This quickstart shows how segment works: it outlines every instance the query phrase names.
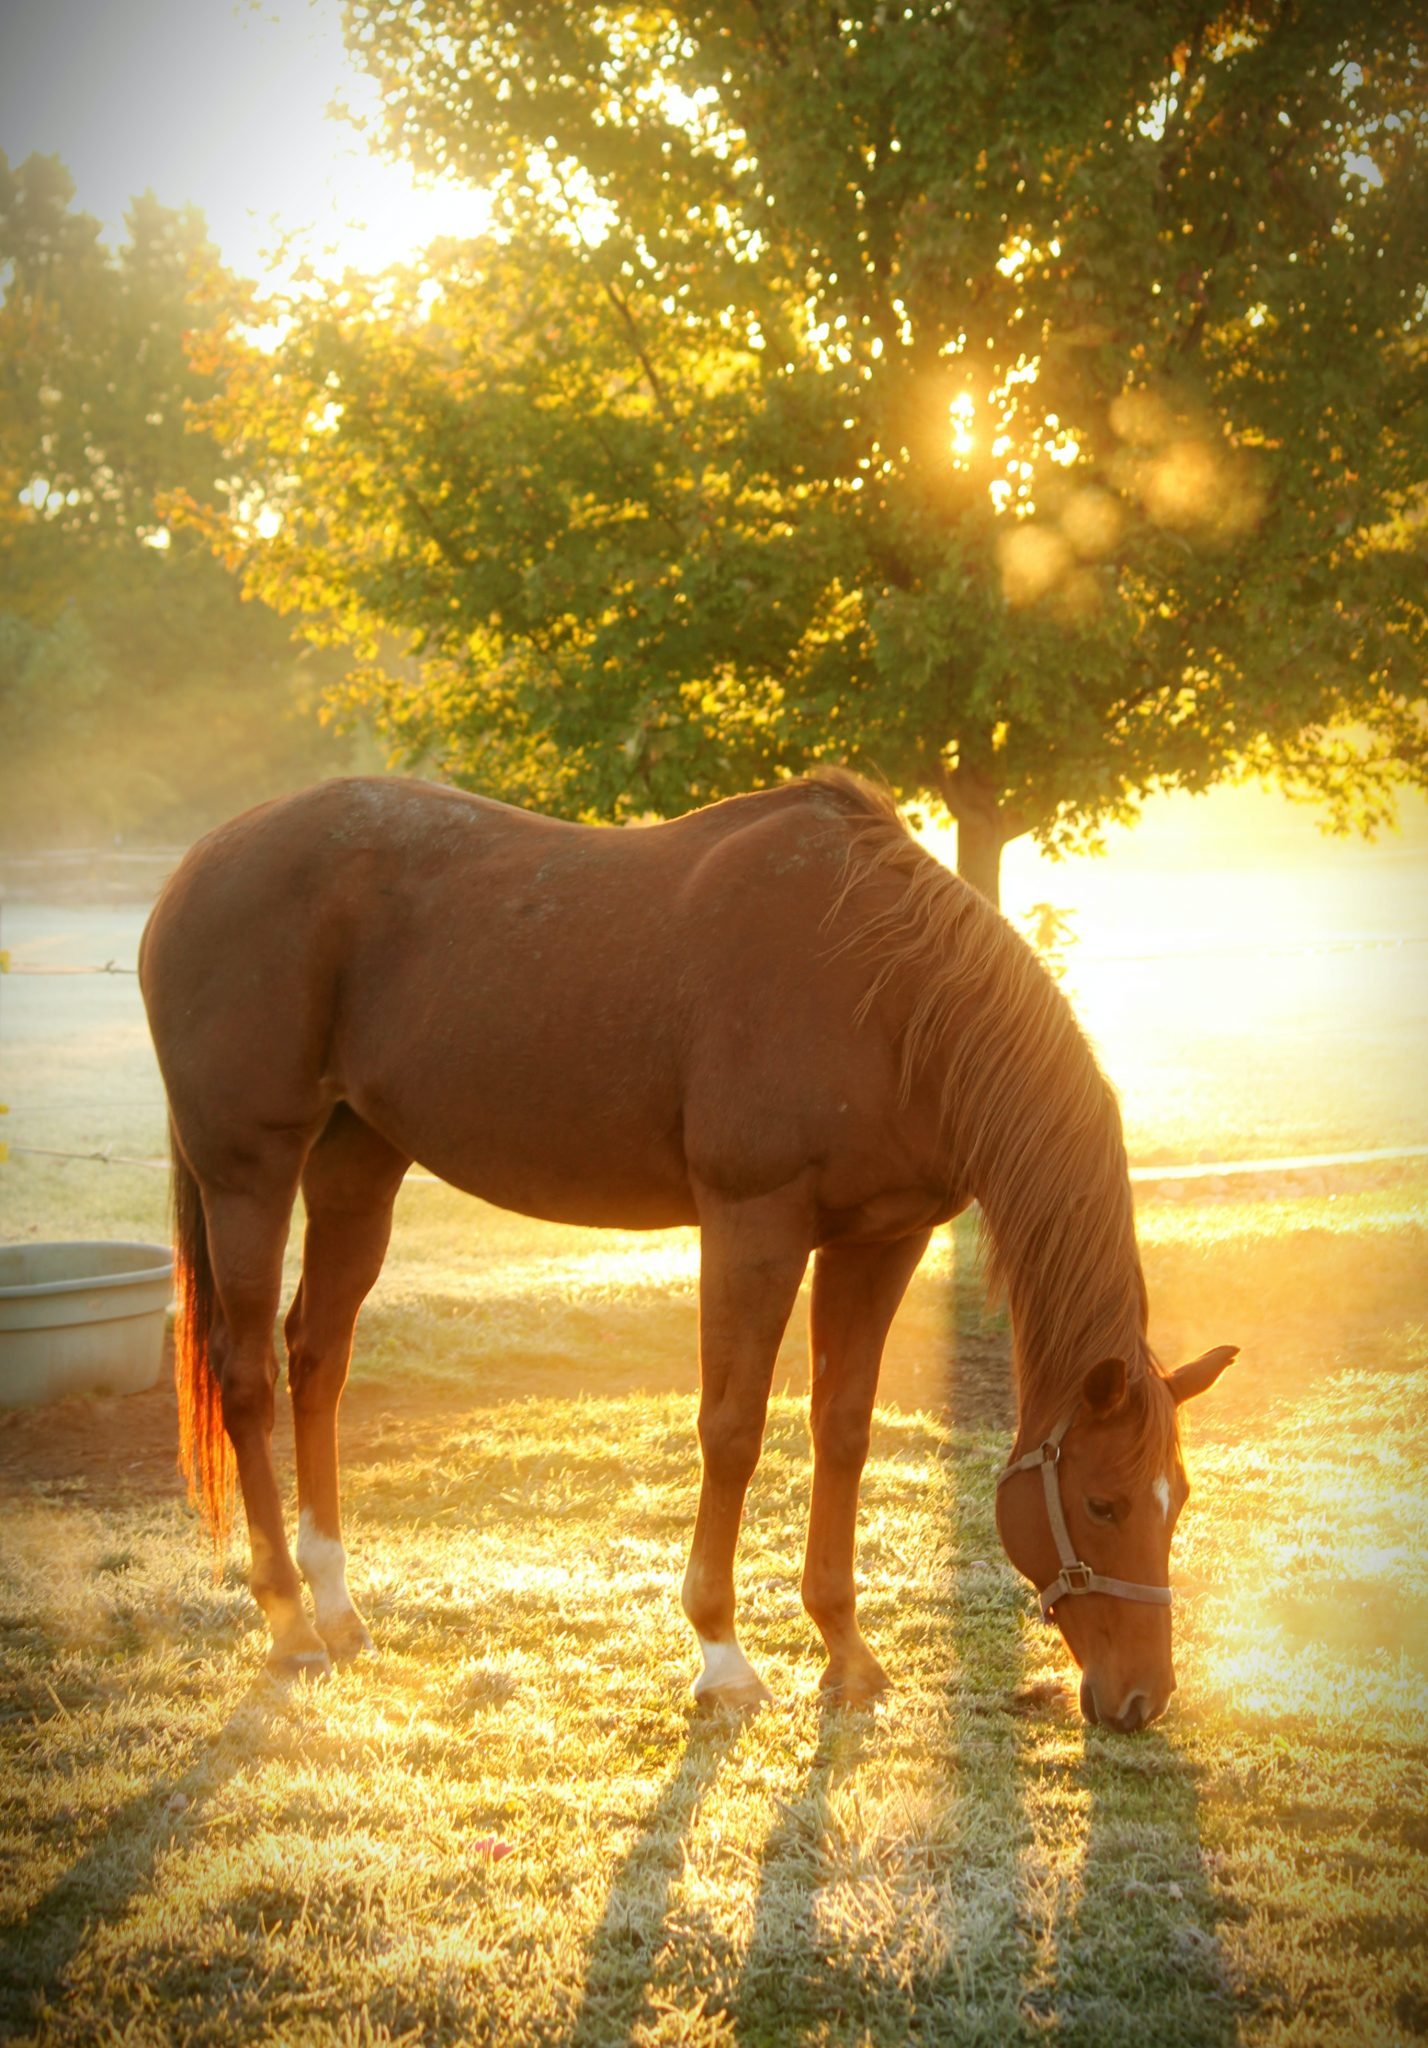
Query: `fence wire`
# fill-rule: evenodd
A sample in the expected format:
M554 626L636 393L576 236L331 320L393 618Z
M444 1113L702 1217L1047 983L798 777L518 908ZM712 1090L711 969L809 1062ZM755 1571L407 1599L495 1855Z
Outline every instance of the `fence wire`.
M1265 1159L1129 1166L1129 1179L1136 1184L1178 1183L1189 1184L1204 1180L1281 1174L1375 1164L1405 1162L1428 1157L1428 1143L1332 1153ZM82 1151L61 1148L0 1143L0 1165L8 1158L45 1158L167 1172L169 1159L120 1154L107 1147ZM7 950L0 949L0 974L134 976L138 969L111 960L101 965L51 965L15 961ZM1303 955L1327 951L1384 950L1386 946L1418 945L1428 941L1365 938L1320 946L1280 949ZM1169 954L1119 954L1097 955L1088 952L1082 957L1120 961L1172 958ZM438 1176L412 1171L405 1177L410 1184L445 1185ZM0 1116L9 1113L11 1105L0 1101Z
M1428 1157L1428 1143L1335 1153L1259 1159L1172 1164L1130 1165L1127 1175L1133 1184L1186 1183L1213 1179L1276 1175L1310 1171L1325 1171L1352 1166L1403 1163ZM166 1158L117 1154L106 1148L84 1151L13 1144L7 1156L61 1159L76 1162L126 1166L153 1171L167 1171L170 1163ZM405 1175L406 1184L453 1185L434 1175L414 1170ZM0 1149L0 1161L7 1155Z

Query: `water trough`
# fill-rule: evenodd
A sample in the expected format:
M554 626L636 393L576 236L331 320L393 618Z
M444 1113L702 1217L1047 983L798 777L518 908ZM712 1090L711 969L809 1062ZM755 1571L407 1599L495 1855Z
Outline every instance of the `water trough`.
M0 1408L34 1405L75 1393L132 1393L154 1385L162 1363L166 1313L172 1290L172 1257L168 1247L142 1242L76 1241L0 1245Z

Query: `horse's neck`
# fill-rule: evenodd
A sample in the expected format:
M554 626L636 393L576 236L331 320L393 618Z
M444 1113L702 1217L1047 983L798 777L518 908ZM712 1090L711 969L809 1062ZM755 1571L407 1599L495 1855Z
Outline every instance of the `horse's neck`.
M1013 1132L976 1189L990 1241L993 1283L1008 1296L1013 1328L1019 1435L1050 1432L1074 1406L1087 1372L1105 1357L1120 1356L1134 1374L1147 1362L1145 1290L1134 1230L1133 1204L1113 1105L1107 1126L1080 1145L1062 1139L1049 1153L1055 1172L1016 1175L998 1169L1008 1159L1027 1159L1028 1149Z

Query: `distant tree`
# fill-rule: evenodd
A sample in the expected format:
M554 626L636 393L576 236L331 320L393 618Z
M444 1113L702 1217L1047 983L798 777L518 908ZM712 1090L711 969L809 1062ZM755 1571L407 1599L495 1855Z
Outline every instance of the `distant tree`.
M1154 791L1262 771L1361 825L1390 815L1394 777L1428 780L1422 697L1427 446L1423 224L1428 218L1428 37L1412 0L1061 0L944 0L843 10L772 0L630 8L350 0L351 45L383 90L386 147L493 193L492 233L378 281L297 295L276 346L230 329L213 419L242 487L207 516L258 592L355 653L346 702L373 709L393 746L463 779L572 813L668 810L835 757L878 768L904 798L940 798L958 822L961 870L995 897L1001 847L1020 832L1071 847Z
M191 333L218 320L225 282L198 214L168 209L146 194L131 206L126 244L115 257L100 242L97 222L73 208L73 183L57 158L33 157L13 171L0 156L0 842L86 838L120 831L185 832L283 784L308 779L336 756L300 686L304 665L289 628L262 602L245 602L238 577L192 534L168 529L161 503L168 494L213 493L222 461L210 436L193 430L192 409L216 388L188 360Z

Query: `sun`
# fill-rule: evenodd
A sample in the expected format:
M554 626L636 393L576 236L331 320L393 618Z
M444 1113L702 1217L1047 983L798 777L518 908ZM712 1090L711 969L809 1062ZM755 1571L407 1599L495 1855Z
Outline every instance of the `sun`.
M975 439L971 430L976 408L971 392L963 392L950 404L949 413L951 428L951 450L955 463L964 465L975 449Z

